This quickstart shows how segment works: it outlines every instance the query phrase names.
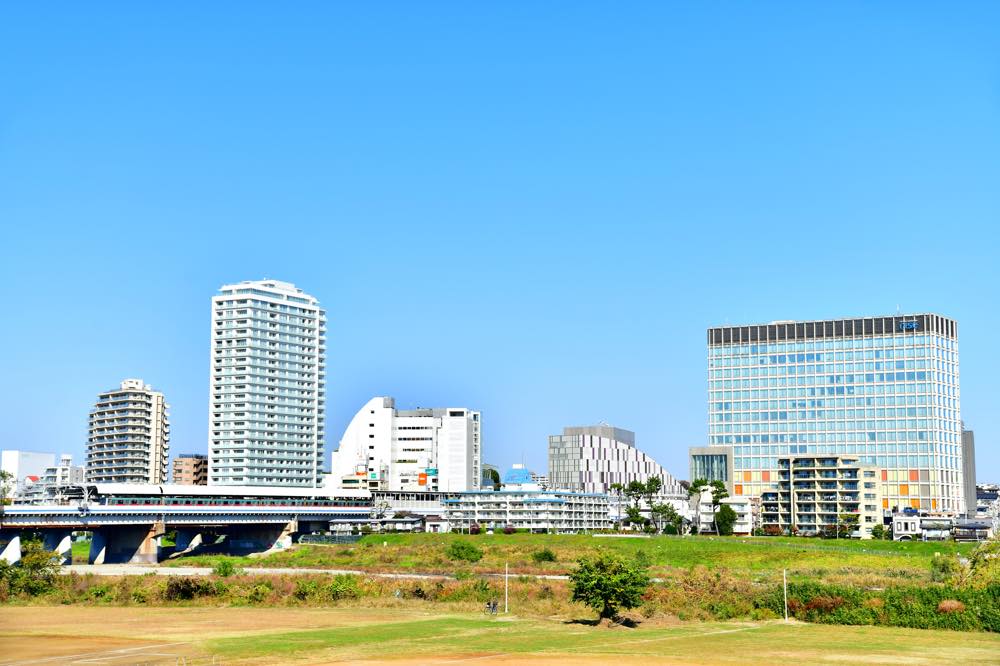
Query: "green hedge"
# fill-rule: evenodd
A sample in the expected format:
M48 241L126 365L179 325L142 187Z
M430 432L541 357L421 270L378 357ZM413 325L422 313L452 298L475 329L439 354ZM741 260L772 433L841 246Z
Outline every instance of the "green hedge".
M865 590L857 588L816 583L794 583L788 585L789 614L800 620L816 623L856 625L875 625L933 629L1000 632L1000 585L994 584L979 588L957 588L949 586L907 586L893 587L882 590ZM781 587L776 587L759 600L759 606L769 609L779 615L783 614L783 600Z

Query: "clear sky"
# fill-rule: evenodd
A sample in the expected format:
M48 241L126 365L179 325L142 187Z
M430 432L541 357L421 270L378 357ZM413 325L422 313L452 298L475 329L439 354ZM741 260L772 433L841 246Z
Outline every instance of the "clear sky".
M962 417L977 433L979 480L1000 481L998 386L1000 325L1000 7L995 3L380 3L247 3L228 3L4 3L0 17L0 447L83 454L87 414L98 392L137 376L165 392L172 407L172 452L207 450L210 298L223 283L265 277L290 281L319 298L328 312L328 450L333 450L351 416L372 395L395 395L398 406L467 406L484 411L486 461L545 469L547 436L566 426L604 421L637 431L637 444L685 479L687 447L707 443L705 328L711 325L931 311L960 322Z

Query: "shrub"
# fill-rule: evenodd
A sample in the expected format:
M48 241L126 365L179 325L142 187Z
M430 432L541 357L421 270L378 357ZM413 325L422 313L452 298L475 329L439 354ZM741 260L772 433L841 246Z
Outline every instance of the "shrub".
M356 575L346 574L336 575L326 587L327 596L334 601L351 598L355 598L359 596L358 582Z
M482 530L479 524L474 524L469 527L469 534L472 535L479 535Z
M200 596L210 596L214 594L215 589L210 583L192 578L188 577L171 577L167 582L163 594L164 599L169 601L184 600L190 600Z
M317 581L311 580L298 579L295 583L295 587L292 595L299 600L304 601L315 597L319 591L320 587Z
M784 533L780 526L771 524L763 527L763 534L766 536L780 536Z
M933 557L930 564L932 582L949 582L960 570L961 566L955 557L942 556L938 554Z
M532 553L532 558L536 563L551 562L556 562L557 558L554 552L547 547Z
M266 600L270 595L272 591L272 587L267 582L254 585L246 594L246 599L252 603L260 603Z
M53 553L44 549L40 543L33 541L27 541L22 544L22 557L16 564L11 565L4 560L0 560L0 588L8 594L25 594L31 596L35 596L47 593L53 589L55 578L57 574L57 566L53 561Z
M735 511L728 504L723 504L719 509L715 517L716 526L720 535L729 536L733 535L733 528L737 519Z
M809 610L829 613L844 605L844 599L839 596L815 596L803 606L808 612Z
M102 584L91 587L88 591L88 596L92 599L97 601L106 600L110 600L111 592L110 588L108 584Z
M965 604L960 601L951 599L947 599L940 602L937 607L937 611L941 613L950 613L961 612L965 610Z
M243 571L235 566L231 559L220 559L213 568L213 574L223 578L235 575L242 575Z
M472 563L479 561L483 556L483 551L474 544L468 541L454 541L448 547L445 554L451 559L465 561Z
M517 531L512 525L506 525L503 529L503 533L508 535L513 534Z

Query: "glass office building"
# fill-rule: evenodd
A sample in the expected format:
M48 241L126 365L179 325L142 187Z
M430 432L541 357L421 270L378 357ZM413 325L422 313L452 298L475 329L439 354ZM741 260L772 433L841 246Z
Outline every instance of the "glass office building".
M756 496L778 489L778 458L799 455L852 455L879 469L883 509L964 512L957 322L934 314L896 316L709 328L707 333L708 353L709 445L733 447L733 494Z

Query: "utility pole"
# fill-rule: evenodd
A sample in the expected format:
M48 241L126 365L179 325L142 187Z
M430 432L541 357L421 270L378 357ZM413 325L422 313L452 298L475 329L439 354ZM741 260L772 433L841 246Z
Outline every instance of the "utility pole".
M787 569L783 569L783 590L784 610L785 622L788 623L788 614L787 591Z
M509 609L508 605L509 595L509 562L505 562L505 600L504 613L507 614Z

